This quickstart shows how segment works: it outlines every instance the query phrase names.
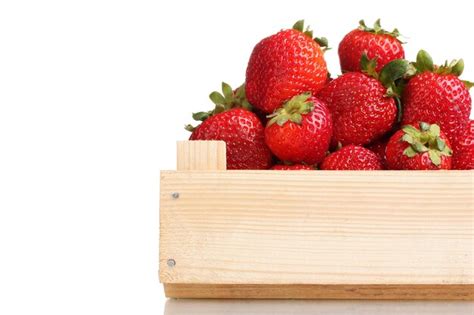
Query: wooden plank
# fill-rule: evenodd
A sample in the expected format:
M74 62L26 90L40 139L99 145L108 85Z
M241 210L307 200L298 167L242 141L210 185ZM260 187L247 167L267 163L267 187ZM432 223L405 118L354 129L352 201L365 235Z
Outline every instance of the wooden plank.
M364 300L366 299L381 300L474 300L474 285L313 285L291 284L277 285L265 284L261 285L241 284L226 285L212 284L165 284L165 296L173 298L210 298L233 299L344 299Z
M352 285L359 287L366 285L432 285L449 290L450 286L464 285L460 291L471 290L474 283L473 257L474 243L473 171L427 172L316 172L241 171L187 172L164 171L161 175L161 201L160 280L169 288L169 284L260 285ZM173 198L173 192L179 192L179 198Z
M177 170L226 170L226 146L224 141L179 141L177 144Z

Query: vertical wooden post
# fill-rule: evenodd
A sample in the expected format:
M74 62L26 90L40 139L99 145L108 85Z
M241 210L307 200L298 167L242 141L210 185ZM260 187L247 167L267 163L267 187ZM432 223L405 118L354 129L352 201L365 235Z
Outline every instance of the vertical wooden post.
M224 141L177 141L177 171L190 170L226 170L226 145Z
M198 170L226 170L226 143L223 141L177 141L177 171ZM173 289L173 285L163 283L166 296L169 296L169 291ZM160 248L163 248L161 243L166 236L160 226ZM168 257L161 257L162 252L160 249L160 261L168 258L167 264L171 264L176 263L172 260L169 260ZM161 223L165 219L163 211L160 211L160 219Z

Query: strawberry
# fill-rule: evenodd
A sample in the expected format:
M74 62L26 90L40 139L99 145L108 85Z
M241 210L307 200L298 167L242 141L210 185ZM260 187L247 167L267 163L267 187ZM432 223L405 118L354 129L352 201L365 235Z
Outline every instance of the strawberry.
M283 30L259 42L254 48L249 61L246 73L246 92L249 102L256 108L268 114L272 113L286 101L295 96L305 92L317 93L325 85L328 75L327 67L323 55L323 47L327 46L327 39L312 38L313 34L308 28L303 32L304 24L302 19L296 23L292 29Z
M314 170L314 167L308 165L300 164L287 165L279 164L280 165L275 165L270 169L275 170Z
M473 84L466 81L462 81L458 78L463 71L464 65L462 59L458 61L453 61L449 65L446 63L441 67L433 65L433 61L427 52L422 50L418 53L416 63L414 63L417 72L409 81L405 88L402 99L404 106L402 124L408 124L415 121L423 121L432 124L438 124L450 140L453 140L468 122L472 103L468 88Z
M272 152L282 161L296 163L301 163L312 165L322 161L329 146L332 133L332 120L328 109L325 104L313 96L309 93L304 93L294 97L284 104L284 106L268 117L271 118L265 129L265 141Z
M359 146L352 145L348 145L331 154L326 157L320 166L321 170L382 170L382 165L379 157L373 152L363 147Z
M215 109L208 112L193 113L193 119L204 121L199 126L195 127L189 125L185 128L192 132L189 140L222 140L226 142L227 152L227 169L268 169L271 165L272 158L271 153L265 143L264 138L264 128L258 117L254 113L244 108L249 106L242 93L242 87L233 92L229 85L223 83L223 95L217 92L211 93L210 97L216 105Z
M451 169L451 147L449 141L438 125L421 122L416 124L411 124L405 125L390 138L386 148L386 161L389 169L400 170L428 170Z
M227 150L227 169L268 169L271 164L271 155L264 141L264 129L258 117L253 113L247 110L240 108L234 108L208 118L192 132L190 140L222 140L226 142Z
M385 66L379 74L375 70L376 64L374 60L369 61L366 56L362 56L361 63L366 73L354 72L348 72L333 80L320 91L317 96L328 105L332 115L334 124L333 144L340 143L344 145L352 144L359 145L365 145L381 137L392 128L396 121L398 112L397 101L391 96L398 96L398 91L395 82L401 79L407 73L409 66L408 62L401 60L395 60Z
M470 120L466 128L456 137L452 143L453 151L452 168L462 170L469 170L474 169L474 120Z
M377 66L376 70L379 71L389 62L396 59L404 59L405 55L402 43L398 38L400 34L396 28L391 33L381 28L380 20L375 21L373 28L367 27L362 19L358 28L352 31L345 36L339 45L338 51L340 60L341 68L342 72L357 72L361 71L360 65L360 61L363 54L367 55L369 59L377 59Z

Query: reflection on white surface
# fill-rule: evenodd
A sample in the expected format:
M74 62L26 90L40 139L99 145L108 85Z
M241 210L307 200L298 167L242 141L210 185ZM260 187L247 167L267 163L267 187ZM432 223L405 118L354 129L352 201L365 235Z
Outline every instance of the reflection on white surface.
M290 315L294 314L303 315L374 315L474 315L474 302L468 302L458 301L454 302L444 301L327 301L305 300L210 300L183 300L171 299L167 301L165 309L165 315L189 315L193 314L210 315L224 314L229 315Z

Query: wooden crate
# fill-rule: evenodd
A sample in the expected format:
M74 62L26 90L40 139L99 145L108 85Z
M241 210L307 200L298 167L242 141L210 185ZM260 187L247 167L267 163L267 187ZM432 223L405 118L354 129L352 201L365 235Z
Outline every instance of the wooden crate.
M159 276L168 297L184 298L367 299L431 299L474 300L474 236L473 171L410 172L402 171L226 171L225 142L190 141L178 143L178 171L161 171L160 212L160 243Z

